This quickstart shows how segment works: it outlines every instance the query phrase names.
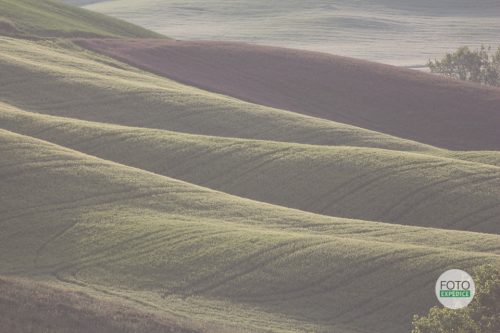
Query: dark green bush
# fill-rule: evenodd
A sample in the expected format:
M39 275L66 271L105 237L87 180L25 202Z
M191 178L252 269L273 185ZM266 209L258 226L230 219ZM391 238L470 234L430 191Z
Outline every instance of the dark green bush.
M470 81L495 86L500 86L500 46L496 52L492 52L491 46L487 48L483 46L479 49L475 50L471 50L467 47L461 47L455 52L447 55L441 60L429 61L428 66L432 73L436 73L466 81Z
M496 333L500 332L500 270L496 267L492 265L484 265L475 270L473 274L473 278L476 285L476 293L472 302L466 308L458 310L453 310L440 307L435 307L431 308L426 316L421 316L415 315L413 319L413 328L412 333Z

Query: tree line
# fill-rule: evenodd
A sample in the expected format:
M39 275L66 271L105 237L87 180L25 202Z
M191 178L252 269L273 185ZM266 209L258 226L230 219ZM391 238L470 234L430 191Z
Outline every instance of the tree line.
M442 60L429 61L427 65L433 73L441 74L450 77L465 81L470 81L488 85L500 87L500 47L495 51L490 47L483 46L479 49L473 50L466 46L460 48L453 53L448 53Z

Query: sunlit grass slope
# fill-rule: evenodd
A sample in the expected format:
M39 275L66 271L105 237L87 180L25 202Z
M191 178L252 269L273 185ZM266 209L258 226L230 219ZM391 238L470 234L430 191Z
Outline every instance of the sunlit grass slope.
M407 69L320 53L236 43L175 41L126 39L114 40L89 39L80 41L80 45L100 53L109 55L132 65L184 83L258 104L349 124L444 148L460 150L500 150L498 131L500 124L500 90Z
M30 113L0 103L0 127L59 144L88 154L247 198L327 215L412 225L495 233L500 233L500 167L425 154L371 148L323 146L193 135L167 131L119 126Z
M329 144L373 147L414 151L433 150L430 146L347 125L244 102L191 87L138 70L111 59L81 49L68 42L31 42L1 37L0 59L1 83L0 99L25 110L94 121L133 126L164 129L199 134L317 144Z
M71 331L71 327L98 332L92 323L102 323L102 330L108 331L239 332L398 333L408 331L412 315L423 312L435 303L434 282L446 268L469 269L486 262L500 263L500 240L497 219L500 214L500 160L496 152L454 152L360 128L250 103L191 87L138 69L78 47L70 41L55 38L33 41L10 38L14 35L37 37L150 36L148 32L50 1L0 1L1 30L10 37L0 37L0 320L10 332L33 321L33 330Z
M469 268L484 262L498 262L500 236L476 233L402 226L321 216L247 200L96 158L7 131L0 131L0 169L2 206L0 212L0 273L58 279L61 283L114 293L149 304L153 301L157 309L181 312L199 320L230 321L258 332L268 328L274 331L363 332L399 332L407 330L412 313L423 311L435 302L433 288L436 277L447 267Z
M0 68L4 75L0 76L0 99L29 111L96 121L133 126L164 129L199 134L327 145L340 145L423 152L500 165L499 152L453 153L427 145L352 126L243 102L226 96L210 93L141 71L117 61L79 48L69 42L57 41L34 42L0 37L0 41L4 47L0 49Z
M161 37L161 35L121 20L73 6L64 4L60 1L50 0L0 0L0 35L11 35L29 37L97 37L101 36L112 37L123 37L154 38Z

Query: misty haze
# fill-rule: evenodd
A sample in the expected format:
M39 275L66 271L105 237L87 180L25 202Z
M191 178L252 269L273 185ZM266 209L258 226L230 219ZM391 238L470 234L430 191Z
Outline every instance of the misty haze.
M476 47L482 44L491 45L496 44L500 35L500 3L496 0L310 0L273 0L269 1L251 0L116 0L112 1L98 1L86 8L124 19L172 37L184 40L206 40L239 41L320 51L402 66L423 66L428 61L464 45Z

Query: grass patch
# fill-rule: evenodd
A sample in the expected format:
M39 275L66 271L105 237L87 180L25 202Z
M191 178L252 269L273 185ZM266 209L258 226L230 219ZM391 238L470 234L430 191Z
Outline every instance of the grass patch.
M292 208L333 216L439 228L499 233L496 219L500 214L500 168L486 164L419 153L357 147L308 145L282 142L214 137L143 128L121 126L29 113L0 103L0 120L3 128L45 140L105 159L239 196ZM487 153L477 153L484 157Z
M124 37L155 38L161 37L161 35L118 19L69 5L64 4L59 1L45 0L0 0L0 12L4 17L8 17L9 21L0 20L0 34L25 36L30 37Z
M2 155L0 166L2 208L1 219L0 274L52 276L62 283L113 292L136 300L144 292L174 304L200 320L210 313L214 321L226 322L228 314L244 327L275 327L277 332L289 321L295 321L298 332L313 324L327 331L351 332L369 325L376 331L399 332L409 326L411 316L435 302L432 287L436 278L447 266L468 269L486 262L498 262L498 235L399 226L373 222L327 217L243 199L137 169L99 159L38 140L4 131L0 135ZM187 298L191 309L178 305ZM257 313L268 313L264 324ZM217 306L221 311L209 310Z

